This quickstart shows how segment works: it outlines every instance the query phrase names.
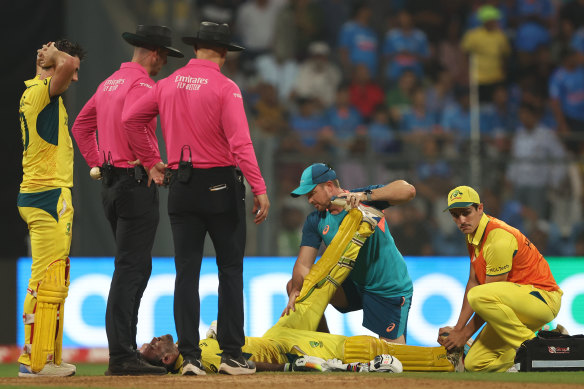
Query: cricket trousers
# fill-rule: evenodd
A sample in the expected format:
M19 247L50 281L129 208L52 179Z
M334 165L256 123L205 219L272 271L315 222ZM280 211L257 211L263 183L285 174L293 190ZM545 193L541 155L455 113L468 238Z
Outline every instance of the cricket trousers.
M169 190L168 210L172 231L175 250L175 263L176 273L174 299L174 316L178 339L178 349L185 359L198 359L201 355L199 344L200 303L199 292L199 280L205 237L208 232L215 249L219 283L218 298L218 318L217 338L222 351L235 357L241 356L241 348L245 343L244 333L243 290L243 261L246 237L245 212L245 189L241 173L232 166L206 169L190 168L186 175L173 172Z
M148 177L144 175L139 183L134 176L135 169L115 168L109 185L104 184L102 188L102 201L105 214L111 226L116 243L115 267L108 298L106 312L106 327L111 365L130 359L136 358L136 337L139 305L151 274L152 266L151 252L159 219L159 200L156 185L147 186Z

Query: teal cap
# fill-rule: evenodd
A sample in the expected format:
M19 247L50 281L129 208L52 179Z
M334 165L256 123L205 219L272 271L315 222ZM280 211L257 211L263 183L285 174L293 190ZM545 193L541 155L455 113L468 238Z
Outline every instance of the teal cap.
M291 192L291 197L298 197L307 194L315 188L317 184L323 183L337 178L336 172L332 168L325 164L321 163L315 163L304 170L301 177L300 181L300 185L295 190Z

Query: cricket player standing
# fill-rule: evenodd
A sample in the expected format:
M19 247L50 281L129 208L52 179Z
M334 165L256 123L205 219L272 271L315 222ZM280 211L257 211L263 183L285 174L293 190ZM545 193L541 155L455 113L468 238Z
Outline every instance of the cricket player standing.
M76 366L61 361L64 302L67 296L69 283L69 255L73 214L71 191L73 184L73 147L68 128L68 117L61 96L73 82L78 80L78 70L85 53L80 46L65 40L47 43L38 52L36 77L25 82L26 88L20 100L20 117L24 148L22 161L23 178L17 200L19 212L29 229L32 254L32 267L23 312L25 331L25 341L24 350L18 360L20 364L19 377L48 376L68 376L76 374Z

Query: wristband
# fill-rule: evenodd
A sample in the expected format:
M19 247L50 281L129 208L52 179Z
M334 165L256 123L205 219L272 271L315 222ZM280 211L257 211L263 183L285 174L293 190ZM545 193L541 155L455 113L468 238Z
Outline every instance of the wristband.
M369 202L373 201L372 198L372 190L368 189L363 192L365 193L367 197L367 201Z

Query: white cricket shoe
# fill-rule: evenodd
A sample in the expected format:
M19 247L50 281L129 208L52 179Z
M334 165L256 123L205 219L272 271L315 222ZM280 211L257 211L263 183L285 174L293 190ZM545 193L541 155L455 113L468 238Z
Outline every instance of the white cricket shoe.
M42 370L36 373L32 372L31 367L28 365L20 364L18 376L21 377L26 377L30 378L35 377L64 377L73 376L76 372L76 366L63 362L59 365L52 363L46 363Z

